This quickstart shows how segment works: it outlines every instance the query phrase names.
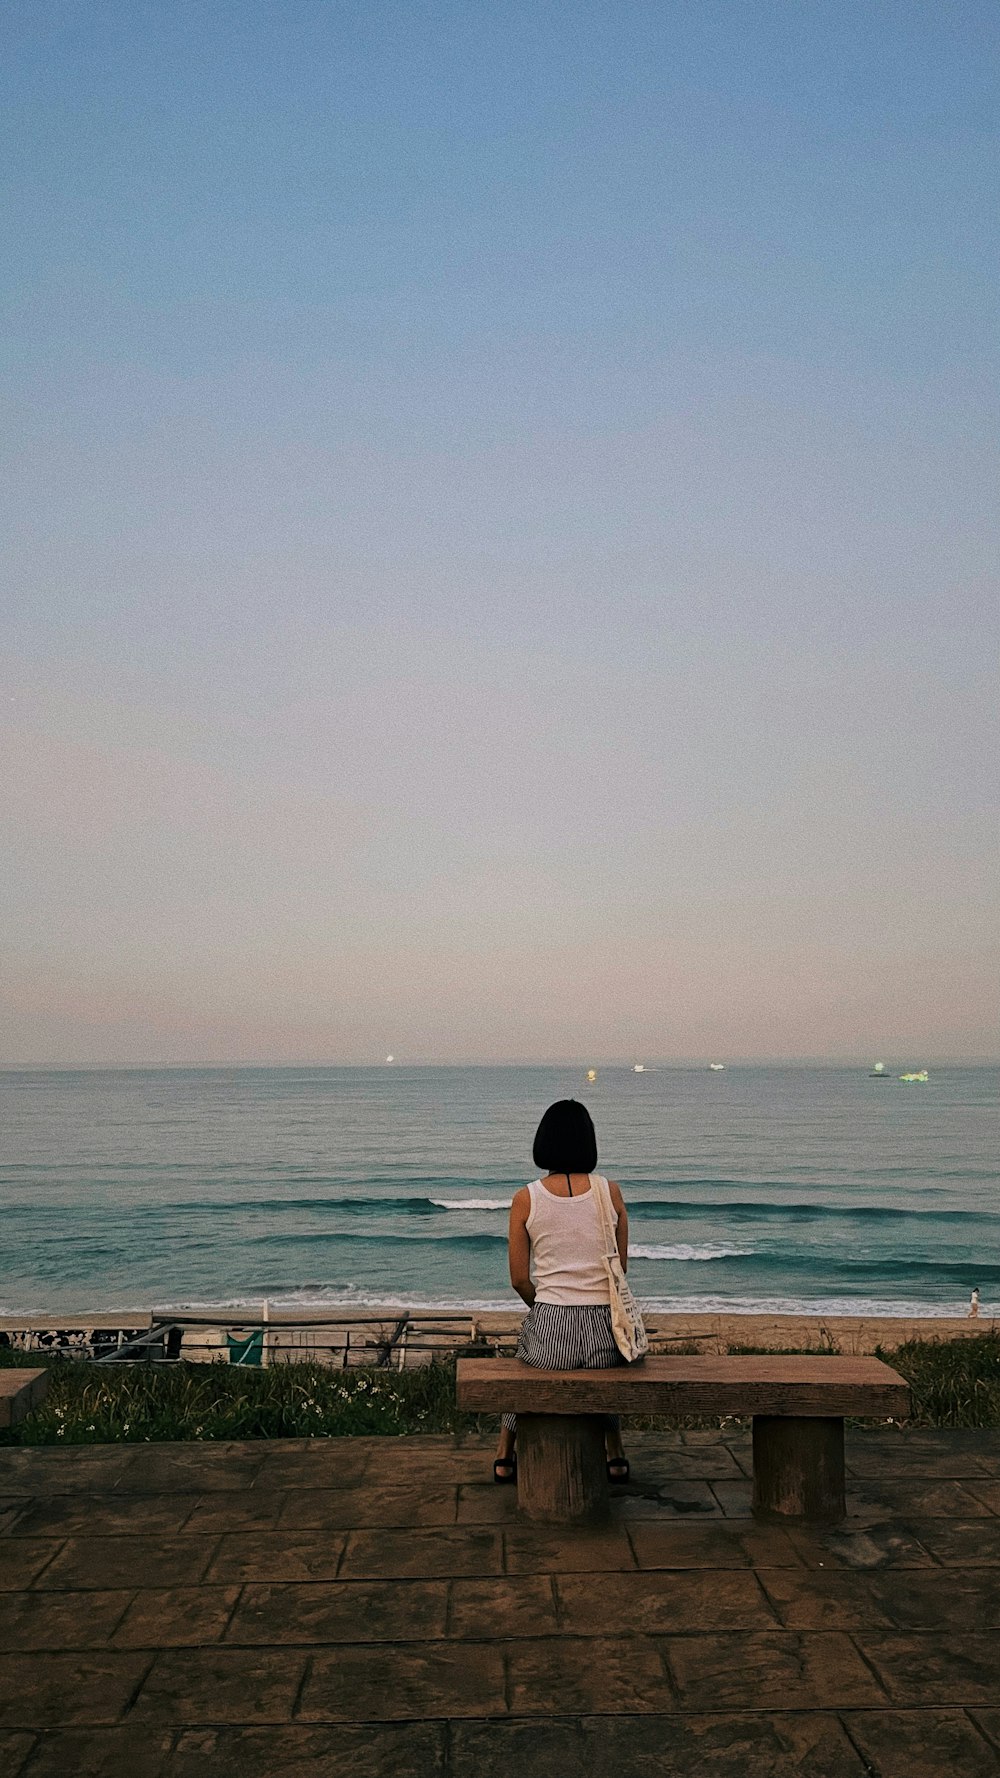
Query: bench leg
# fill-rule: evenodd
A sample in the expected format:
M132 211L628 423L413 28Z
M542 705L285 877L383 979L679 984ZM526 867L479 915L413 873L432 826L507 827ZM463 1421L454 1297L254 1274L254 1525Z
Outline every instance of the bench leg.
M756 1416L753 1420L753 1514L761 1519L794 1517L824 1523L837 1523L845 1517L844 1423L842 1418L800 1418Z
M518 1505L530 1519L545 1523L579 1523L598 1519L608 1510L608 1498L604 1423L601 1418L517 1413L517 1467Z

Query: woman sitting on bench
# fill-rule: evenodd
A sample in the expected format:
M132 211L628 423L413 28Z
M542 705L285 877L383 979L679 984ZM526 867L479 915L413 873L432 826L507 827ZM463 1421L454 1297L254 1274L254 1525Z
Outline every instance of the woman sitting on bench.
M557 1370L609 1368L624 1363L613 1334L603 1232L590 1181L597 1162L596 1133L587 1109L572 1099L552 1104L540 1121L533 1145L533 1161L545 1175L517 1191L512 1202L509 1230L510 1282L529 1308L521 1331L516 1357L535 1368ZM516 1416L503 1415L493 1477L500 1483L516 1479ZM605 1417L608 1481L627 1482L630 1468L623 1452L618 1416ZM623 1268L627 1266L628 1218L618 1184L608 1182L616 1221L616 1240Z

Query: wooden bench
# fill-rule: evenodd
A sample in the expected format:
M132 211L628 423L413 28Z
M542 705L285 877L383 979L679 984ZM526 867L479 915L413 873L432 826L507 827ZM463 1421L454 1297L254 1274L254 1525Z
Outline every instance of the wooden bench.
M10 1428L25 1418L32 1409L41 1403L47 1391L49 1377L47 1368L38 1369L4 1368L0 1370L0 1429Z
M616 1413L753 1417L753 1513L759 1518L800 1518L834 1523L845 1516L844 1416L899 1418L909 1413L909 1386L889 1366L871 1356L650 1356L630 1367L560 1372L536 1370L513 1358L460 1359L457 1369L457 1403L465 1411L517 1414L518 1503L530 1518L546 1522L583 1521L605 1512L608 1498L603 1425L595 1416Z

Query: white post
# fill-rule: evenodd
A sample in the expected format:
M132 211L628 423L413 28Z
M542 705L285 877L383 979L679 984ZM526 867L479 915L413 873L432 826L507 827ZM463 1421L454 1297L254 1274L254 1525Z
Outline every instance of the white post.
M267 1367L269 1363L269 1301L265 1299L262 1306L262 1342L261 1359L262 1367Z

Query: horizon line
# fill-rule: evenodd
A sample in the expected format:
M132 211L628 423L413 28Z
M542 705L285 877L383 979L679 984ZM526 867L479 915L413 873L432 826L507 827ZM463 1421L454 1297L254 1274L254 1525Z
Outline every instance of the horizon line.
M618 1058L539 1060L535 1058L459 1061L436 1058L394 1059L335 1061L304 1058L299 1060L240 1060L70 1063L66 1062L0 1062L0 1073L125 1073L225 1071L342 1070L400 1071L420 1069L584 1069L635 1072L636 1062ZM873 1068L872 1058L866 1056L778 1055L738 1056L724 1061L722 1070L756 1067L786 1067ZM894 1066L938 1068L975 1067L1000 1067L1000 1056L973 1054L954 1057L933 1057L920 1052L885 1065L888 1078ZM710 1070L712 1063L701 1055L653 1059L640 1065L643 1073L671 1069Z

